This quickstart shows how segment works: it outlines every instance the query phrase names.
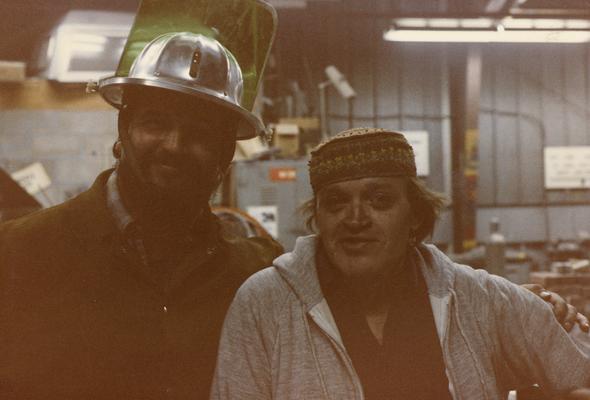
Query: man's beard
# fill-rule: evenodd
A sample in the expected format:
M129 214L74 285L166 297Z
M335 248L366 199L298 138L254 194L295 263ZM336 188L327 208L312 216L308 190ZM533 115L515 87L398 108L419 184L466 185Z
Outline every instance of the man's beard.
M127 158L121 157L117 168L123 199L127 206L131 208L130 212L144 219L163 220L174 220L183 221L199 214L203 208L205 208L217 185L217 177L204 177L199 172L177 184L163 187L150 182L145 179L148 173L148 168L154 160L147 160L134 169Z

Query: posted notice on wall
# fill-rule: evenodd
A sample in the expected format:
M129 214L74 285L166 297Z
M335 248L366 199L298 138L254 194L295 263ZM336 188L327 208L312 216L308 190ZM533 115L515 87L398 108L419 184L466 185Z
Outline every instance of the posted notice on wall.
M246 212L261 224L264 229L274 238L277 239L278 237L278 206L250 206L246 208Z
M544 148L545 189L565 189L590 188L590 146L553 146Z
M418 176L429 176L429 135L427 131L403 131L404 135L410 144L413 148L415 155L416 164L417 172Z
M41 191L46 189L51 185L51 181L44 168L40 162L36 162L26 167L11 174L12 179L18 182L30 195L34 195Z

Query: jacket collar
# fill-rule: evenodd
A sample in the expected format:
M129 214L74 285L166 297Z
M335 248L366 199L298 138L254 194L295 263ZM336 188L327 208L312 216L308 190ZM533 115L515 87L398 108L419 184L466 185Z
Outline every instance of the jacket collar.
M111 265L114 257L125 257L121 252L123 239L114 217L107 205L107 182L114 169L110 169L100 174L90 188L76 197L59 206L63 212L67 228L78 243L73 249L99 265ZM209 257L217 253L225 253L231 250L227 245L228 240L222 234L218 218L207 208L200 229L207 230L207 233L203 233L205 240L203 244L203 253L199 252L191 253L190 257L198 261L189 263L195 266L200 265L204 254ZM195 269L187 268L180 268L173 277L170 286L170 291L180 288L185 279ZM145 273L145 268L140 268L136 270L150 285L154 285L152 281ZM159 285L155 286L160 291ZM126 263L123 265L135 265Z
M304 305L307 313L312 308L323 300L323 296L320 285L315 264L317 238L316 234L297 238L293 251L282 255L274 260L273 264L281 275L292 288L296 295Z
M83 246L90 246L96 243L104 243L105 240L117 233L117 230L114 219L107 206L106 183L109 177L114 170L110 169L101 173L90 188L73 199L67 202L66 215L70 229L73 234Z
M455 270L453 261L434 245L422 243L415 247L413 256L415 262L420 268L425 279L429 295L440 298L447 297L451 294L455 281Z
M107 206L114 219L119 231L123 232L134 222L132 217L123 203L118 185L118 173L115 169L106 182L106 192Z

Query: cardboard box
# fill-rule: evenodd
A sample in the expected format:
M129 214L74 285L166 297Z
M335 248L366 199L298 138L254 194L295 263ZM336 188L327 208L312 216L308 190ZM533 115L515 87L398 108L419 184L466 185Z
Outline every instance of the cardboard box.
M309 155L310 151L320 143L321 139L319 118L315 117L298 117L296 118L281 118L278 122L288 124L295 124L300 128L299 141L299 155L302 156Z
M5 61L0 61L0 82L23 82L26 78L26 67L25 63L21 62Z
M281 149L281 153L283 157L298 157L299 153L299 136L300 130L299 125L287 123L281 123L274 125L274 145Z
M298 117L296 118L281 118L279 121L280 124L293 124L297 125L300 129L305 130L320 130L320 123L319 118L315 117Z
M233 160L236 161L248 159L255 157L261 153L265 152L268 148L268 146L262 143L258 137L246 140L238 140L236 143L236 149Z

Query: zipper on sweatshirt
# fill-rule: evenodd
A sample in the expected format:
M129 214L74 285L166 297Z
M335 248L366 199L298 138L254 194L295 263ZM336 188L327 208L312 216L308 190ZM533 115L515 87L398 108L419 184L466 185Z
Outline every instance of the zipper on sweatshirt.
M451 394L454 400L461 400L456 383L456 379L454 375L453 369L453 363L450 355L449 342L449 332L451 323L452 309L453 304L454 300L454 293L452 290L448 299L447 308L447 312L445 326L442 343L443 355L448 364L448 368L446 369L449 381L452 387Z
M332 343L343 362L356 390L356 394L359 400L364 400L364 394L360 380L355 370L351 360L343 345L338 341L324 329L323 325L312 312L309 312L309 315L313 321L320 330L328 339ZM310 344L313 346L313 343Z

